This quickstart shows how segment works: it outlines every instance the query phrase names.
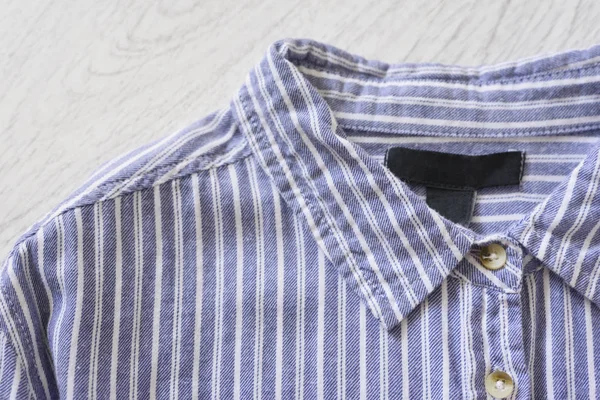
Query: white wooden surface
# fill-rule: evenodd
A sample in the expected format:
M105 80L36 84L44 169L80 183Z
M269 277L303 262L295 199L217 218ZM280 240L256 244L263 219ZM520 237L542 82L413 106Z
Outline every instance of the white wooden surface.
M227 104L249 70L262 56L269 43L284 37L306 37L329 43L366 57L392 62L436 62L471 65L508 61L537 54L587 47L600 42L600 2L592 0L454 0L420 1L410 0L264 1L146 0L0 0L0 257L4 257L14 242L24 230L62 200L102 163L124 152L165 135Z

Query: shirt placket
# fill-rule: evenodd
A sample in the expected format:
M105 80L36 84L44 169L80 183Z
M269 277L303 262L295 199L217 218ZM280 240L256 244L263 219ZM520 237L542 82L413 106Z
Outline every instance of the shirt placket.
M458 269L457 273L474 285L482 287L482 333L485 370L482 381L477 384L489 398L529 399L530 387L530 380L523 338L522 301L520 293L523 273L523 252L518 242L508 238L499 237L475 243L466 259Z

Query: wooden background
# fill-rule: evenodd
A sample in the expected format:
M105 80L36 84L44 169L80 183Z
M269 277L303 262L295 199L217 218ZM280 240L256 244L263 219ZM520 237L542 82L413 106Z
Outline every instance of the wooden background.
M4 257L21 233L74 190L102 163L120 154L179 129L210 112L226 105L253 65L258 62L271 42L284 37L305 37L332 44L363 56L390 62L435 62L469 65L486 64L513 60L538 54L587 47L600 42L600 2L592 0L575 1L521 0L456 0L420 1L410 0L264 1L140 0L0 0L0 257Z

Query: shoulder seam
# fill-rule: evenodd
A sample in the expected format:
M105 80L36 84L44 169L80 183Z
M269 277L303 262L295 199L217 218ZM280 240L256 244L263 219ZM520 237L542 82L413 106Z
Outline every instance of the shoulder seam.
M60 216L75 209L89 206L106 201L111 200L133 193L148 189L154 186L154 182L147 182L147 179L142 186L136 187L135 186L130 190L124 190L111 197L101 197L93 201L87 202L83 202L64 209L59 212L51 218L49 218L37 227L18 239L13 246L13 250L9 253L9 257L13 253L14 249L18 247L28 240L36 235L40 230ZM207 168L201 168L193 169L184 173L174 176L165 181L158 184L159 186L174 181L172 180L181 179L199 172L209 171L240 162L249 157L253 153L249 147L245 146L248 149L238 157L232 158L221 163L212 165ZM155 174L161 171L154 171Z

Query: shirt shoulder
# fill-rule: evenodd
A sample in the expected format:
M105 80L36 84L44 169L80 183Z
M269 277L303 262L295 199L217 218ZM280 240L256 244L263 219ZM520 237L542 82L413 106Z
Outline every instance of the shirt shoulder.
M250 155L250 149L230 109L224 109L212 113L181 130L154 142L136 149L103 165L83 184L56 207L28 229L18 240L0 268L0 347L8 356L0 361L1 375L9 377L23 393L30 391L38 398L55 398L58 389L53 377L55 368L52 355L57 351L48 340L49 319L53 312L53 287L61 284L62 280L48 282L56 276L77 276L78 263L94 246L87 236L93 233L93 228L85 224L81 226L81 216L96 215L98 206L165 184L194 173L201 179L208 177L212 169L238 162ZM49 272L44 270L51 267L44 264L58 265L65 270Z
M230 108L223 108L208 115L172 134L135 149L100 166L80 187L42 218L31 226L17 241L17 245L33 235L42 227L64 212L80 207L116 198L122 195L146 189L193 173L197 173L236 162L250 155L251 151Z

